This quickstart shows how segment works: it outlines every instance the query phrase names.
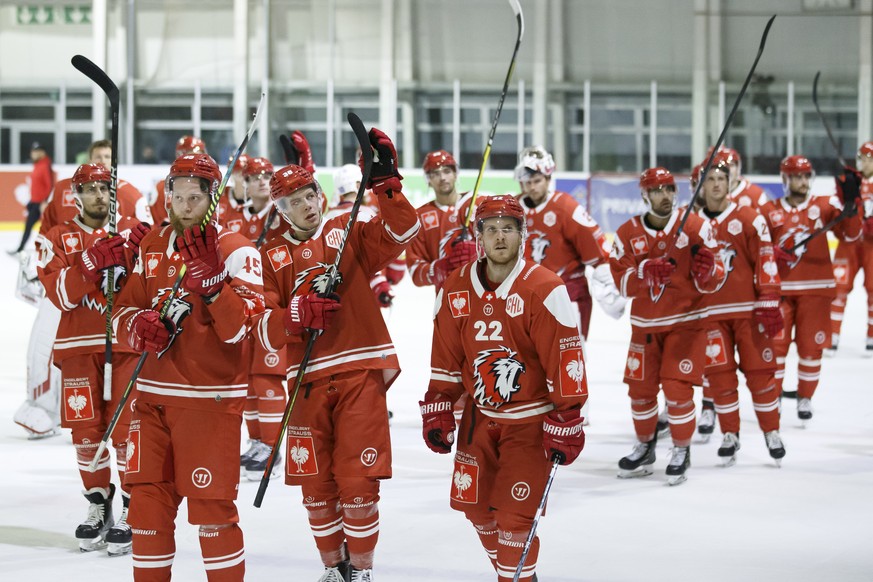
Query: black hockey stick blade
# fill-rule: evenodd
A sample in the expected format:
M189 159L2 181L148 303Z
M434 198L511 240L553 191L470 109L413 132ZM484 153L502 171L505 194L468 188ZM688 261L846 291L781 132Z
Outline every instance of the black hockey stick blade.
M711 168L713 161L719 150L730 127L737 110L746 92L758 63L763 53L768 35L776 16L775 13L768 21L762 36L757 54L731 110L722 130L700 175L705 176ZM677 241L683 230L689 216L693 212L694 204L700 194L703 183L702 178L698 183L669 248L664 256L670 255L674 249Z
M102 69L85 56L76 54L71 59L72 65L99 86L111 101L118 103L120 95L118 87L114 83Z
M364 167L360 186L342 237L339 244L334 262L329 271L329 281L327 287L327 293L334 292L338 279L339 267L347 239L351 229L356 220L366 187L372 172L373 158L373 149L370 143L368 132L358 116L350 111L347 118L361 149L361 154ZM254 500L254 506L260 509L266 492L279 450L284 440L291 413L294 407L311 355L316 340L319 336L317 332L310 331L305 350L295 378L293 392L289 383L289 398L281 421L280 432L268 458L266 468L260 480L259 487Z
M299 165L299 157L289 137L285 134L281 134L278 139L283 152L286 164L292 164Z
M818 86L821 74L821 71L818 71L815 76L813 86L812 99L817 113L826 131L827 136L842 167L849 167L846 161L843 157L839 145L834 136L830 125L821 110L818 98Z

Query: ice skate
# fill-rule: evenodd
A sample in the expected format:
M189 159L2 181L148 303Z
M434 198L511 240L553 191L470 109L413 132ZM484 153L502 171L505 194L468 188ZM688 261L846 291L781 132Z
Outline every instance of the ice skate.
M372 573L372 569L363 569L359 570L352 566L351 571L350 582L372 582L374 579Z
M690 465L690 447L673 447L672 451L672 455L667 467L666 472L668 479L668 484L672 486L680 484L687 481L686 472Z
M700 437L702 443L708 443L714 431L715 419L715 411L713 406L704 403L699 420L697 424L697 431Z
M737 433L725 433L723 439L721 446L718 450L718 456L721 458L723 467L729 467L735 464L736 460L736 454L740 448L739 438Z
M659 414L656 429L657 436L661 439L670 435L670 428L667 409L666 408Z
M655 447L657 440L657 436L647 443L638 442L631 453L627 456L620 459L618 477L621 478L633 478L651 475L653 471L652 466L656 459Z
M801 421L802 427L803 425L804 429L813 416L813 410L811 404L811 400L808 398L798 398L797 413L798 417Z
M774 430L764 434L766 445L770 455L774 460L778 468L781 467L781 459L785 456L786 452L778 430Z
M107 552L109 556L119 556L129 554L132 549L132 530L127 521L130 499L128 495L122 495L123 507L122 512L118 520L108 531L106 537L106 541L108 545Z
M97 487L84 492L85 497L90 503L86 520L76 528L75 536L79 543L80 551L85 552L93 551L102 548L105 544L105 538L109 529L113 526L114 522L112 514L112 502L115 492L115 484L110 484L108 497L104 494L104 489Z
M272 448L268 445L260 441L258 444L259 448L254 455L245 466L246 478L251 481L260 481L267 467ZM278 477L282 472L282 458L281 454L277 452L276 458L270 475L270 479Z
M866 340L865 350L862 355L863 358L873 358L873 338L868 337Z
M349 560L345 560L332 567L325 566L324 571L317 582L348 582L350 573L349 570Z
M252 459L259 449L261 442L259 439L248 439L249 448L245 452L241 454L240 458L240 462L241 472L244 472L246 466Z

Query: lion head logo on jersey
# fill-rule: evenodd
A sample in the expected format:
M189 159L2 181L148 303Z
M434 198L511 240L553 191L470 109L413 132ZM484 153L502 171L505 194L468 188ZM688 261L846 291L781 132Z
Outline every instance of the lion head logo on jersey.
M159 289L156 297L152 301L152 308L162 313L164 304L172 298L172 302L164 315L165 319L172 321L175 326L175 330L166 349L157 355L160 356L171 347L177 336L182 330L182 323L192 312L192 304L185 299L190 293L180 288L174 297L172 287Z
M451 245L460 235L462 228L456 227L447 230L440 240L438 247L438 257L446 257L448 254L447 250Z
M530 246L530 251L531 259L538 264L541 264L545 260L547 251L551 244L545 232L533 230L528 233L528 242Z
M781 236L778 243L781 248L786 249L794 247L806 239L809 235L809 228L803 224L794 228L790 229ZM788 263L790 269L793 269L800 261L806 251L808 245L804 245L795 249L792 253L796 259Z
M291 295L304 295L312 293L327 293L330 281L330 274L333 268L332 264L319 262L313 266L298 273L295 278L294 287ZM336 278L336 286L342 283L342 274L337 271Z
M717 286L715 292L719 291L727 281L729 276L733 269L733 262L737 255L736 249L732 248L732 244L730 243L720 241L723 247L718 251L718 255L721 259L724 266L725 276Z
M474 397L480 405L487 405L494 408L498 408L511 400L513 394L517 392L520 388L519 382L521 374L525 372L525 365L515 358L516 352L502 346L498 348L480 351L478 355L473 362L474 372Z

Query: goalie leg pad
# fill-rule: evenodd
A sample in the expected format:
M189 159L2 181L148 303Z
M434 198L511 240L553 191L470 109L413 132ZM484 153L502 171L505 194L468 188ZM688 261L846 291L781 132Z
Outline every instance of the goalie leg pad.
M13 421L20 426L25 429L28 435L28 439L32 440L50 437L60 434L57 415L52 415L45 409L29 401L24 401L13 415Z

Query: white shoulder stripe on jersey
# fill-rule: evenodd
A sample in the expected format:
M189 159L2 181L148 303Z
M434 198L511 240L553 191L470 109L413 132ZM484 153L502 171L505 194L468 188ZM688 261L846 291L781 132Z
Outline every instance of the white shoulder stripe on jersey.
M576 312L573 308L565 285L560 285L551 291L544 301L544 305L560 324L566 327L577 328Z

